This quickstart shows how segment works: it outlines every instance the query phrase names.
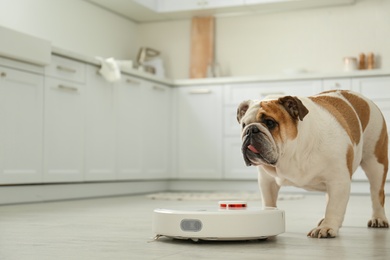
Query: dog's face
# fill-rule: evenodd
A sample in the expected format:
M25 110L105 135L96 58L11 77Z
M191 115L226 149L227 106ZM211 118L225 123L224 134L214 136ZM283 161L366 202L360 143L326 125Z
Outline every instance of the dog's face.
M298 121L303 119L309 112L299 99L295 97L287 96L274 100L268 100L259 102L253 101L245 101L240 104L237 110L237 120L242 126L242 151L245 162L247 166L254 165L263 165L276 166L280 156L280 152L282 145L290 140L295 139L298 133Z

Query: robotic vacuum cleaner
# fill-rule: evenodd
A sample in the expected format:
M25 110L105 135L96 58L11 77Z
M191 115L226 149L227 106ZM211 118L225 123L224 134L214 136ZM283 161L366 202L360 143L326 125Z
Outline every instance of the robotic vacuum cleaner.
M218 206L212 207L188 208L160 209L155 209L153 216L153 231L157 239L162 236L178 239L190 239L194 241L203 240L250 240L263 239L283 233L285 230L285 216L284 211L274 208L247 207L246 201L220 201Z

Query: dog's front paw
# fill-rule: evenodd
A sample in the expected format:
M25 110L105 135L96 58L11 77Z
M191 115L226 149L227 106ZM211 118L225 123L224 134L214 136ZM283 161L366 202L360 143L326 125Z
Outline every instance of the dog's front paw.
M385 219L377 218L373 218L369 220L367 226L373 228L389 228L389 224L387 220Z
M311 230L307 235L308 237L315 238L333 238L337 236L337 230L327 226L321 226L321 225Z

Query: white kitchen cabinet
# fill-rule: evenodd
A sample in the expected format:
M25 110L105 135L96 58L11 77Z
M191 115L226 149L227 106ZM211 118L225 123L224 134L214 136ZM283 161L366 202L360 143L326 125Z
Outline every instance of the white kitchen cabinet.
M109 83L101 76L97 74L98 68L94 66L88 66L87 69L86 118L86 135L85 139L86 143L85 164L85 180L89 181L108 180L116 180L115 167L115 152L116 148L115 141L115 104L114 100L115 84Z
M390 87L390 77L386 76L380 77L368 77L356 78L352 79L352 87L354 91L360 92L360 93L374 101L381 110L383 114L387 124L388 133L390 136L390 90L389 85ZM359 169L354 173L353 178L355 180L368 180L360 166ZM389 148L390 150L390 143Z
M322 89L323 91L334 90L351 90L352 88L352 82L350 78L338 78L334 79L326 79L322 80Z
M226 86L225 97L225 104L234 105L239 105L242 101L251 99L254 100L260 100L270 95L280 95L284 96L286 95L303 96L312 95L321 92L321 80L298 80L296 81L280 81L276 82L246 83L231 84Z
M220 8L229 7L239 6L243 5L244 1L242 0L223 0L225 1L217 0L192 0L188 1L178 0L162 0L158 2L158 12L167 12L188 11L206 9Z
M192 87L180 87L176 89L178 102L177 109L177 135L178 149L176 154L178 165L178 177L182 179L218 179L222 178L222 135L223 131L222 126L222 86L194 86Z
M44 145L44 182L72 182L84 180L84 151L85 119L85 85L70 81L61 80L49 77L45 79L45 96L44 94L45 113L44 134L45 132Z
M203 4L204 8L220 8L229 7L240 6L244 4L244 0L222 0L224 1L218 0L200 0L197 2L202 2L200 3L201 5L203 1Z
M0 172L0 184L27 183L37 183L42 182L43 133L43 76L38 74L30 73L4 67L0 67Z
M272 11L290 10L299 9L306 8L304 9L313 8L318 8L330 6L346 5L353 4L356 0L244 0L245 4L253 10L261 12Z
M197 2L202 2L197 0L192 1L172 0L163 0L159 2L158 3L158 11L161 12L171 12L184 11L201 9L202 8L200 4Z
M352 81L353 90L354 90L373 100L374 102L377 101L381 100L388 101L390 98L390 77L388 76L378 76L374 77L368 77L354 78Z
M171 146L172 145L170 128L171 124L171 88L154 83L148 83L145 89L146 91L146 101L141 108L143 117L140 125L136 126L141 128L143 137L143 146L142 148L143 154L144 172L143 179L165 179L169 177Z
M54 55L52 55L51 62L49 66L45 67L45 75L54 78L81 83L85 83L86 77L86 67L85 63L66 58Z
M170 166L171 134L170 130L171 122L171 88L128 76L124 76L121 84L117 86L116 104L117 112L117 151L116 155L117 165L117 179L163 179L168 178Z
M121 83L117 85L116 100L116 117L116 132L117 138L116 142L117 146L116 160L117 170L117 179L144 179L143 168L143 150L145 149L143 144L145 128L143 124L145 116L144 109L148 106L147 102L145 89L147 82L145 81L128 76L123 76Z

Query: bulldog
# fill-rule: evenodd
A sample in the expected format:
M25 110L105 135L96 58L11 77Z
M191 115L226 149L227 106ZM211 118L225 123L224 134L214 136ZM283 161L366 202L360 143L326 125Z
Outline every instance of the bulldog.
M371 218L368 222L368 227L375 228L388 228L389 224L385 214L384 206L385 198L384 187L388 169L388 139L386 123L382 114L376 105L368 99L357 93L343 90L323 92L315 96L305 97L288 96L273 98L267 98L261 101L255 101L251 100L242 102L237 109L237 119L242 127L242 153L247 166L256 165L259 171L258 179L262 197L263 206L270 207L276 207L278 193L281 186L290 185L302 188L311 191L321 191L326 193L327 202L324 218L307 235L314 238L331 238L336 237L343 221L349 197L352 175L360 164L369 179L373 213Z

